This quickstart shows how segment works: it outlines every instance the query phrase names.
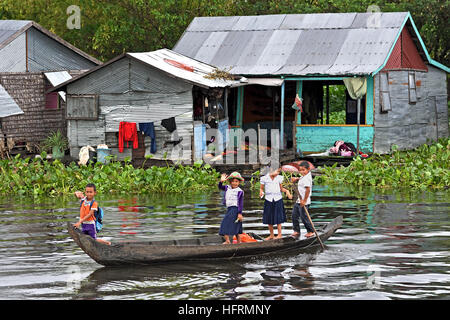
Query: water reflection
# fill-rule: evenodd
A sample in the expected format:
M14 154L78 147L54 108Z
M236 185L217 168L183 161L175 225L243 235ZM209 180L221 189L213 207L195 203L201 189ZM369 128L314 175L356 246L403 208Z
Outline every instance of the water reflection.
M73 198L38 201L30 199L0 200L0 298L5 299L200 299L355 299L449 298L450 288L449 259L450 213L449 192L396 192L384 193L368 189L358 190L341 189L337 191L315 185L312 206L310 212L314 221L330 221L340 215L344 215L344 225L326 244L327 248L323 253L315 249L302 254L280 254L268 257L258 257L215 263L189 263L136 267L106 268L97 264L81 251L68 236L65 227L67 221L76 222L78 217L78 202ZM208 194L118 197L99 195L97 199L106 212L103 236L113 241L176 239L217 234L224 212L219 191ZM262 223L262 203L256 195L246 188L244 203L245 230L265 235L268 229ZM291 234L290 222L283 224L283 234ZM285 201L289 220L293 202Z

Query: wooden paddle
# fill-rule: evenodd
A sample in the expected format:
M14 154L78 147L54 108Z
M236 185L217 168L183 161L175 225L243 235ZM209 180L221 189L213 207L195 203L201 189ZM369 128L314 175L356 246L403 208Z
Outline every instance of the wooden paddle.
M325 249L323 244L315 228L311 218L310 216L307 208L306 205L303 207L307 215L308 219L310 222L314 232L323 250ZM295 185L293 185L294 191L298 199L302 199L298 191L298 188L295 187Z

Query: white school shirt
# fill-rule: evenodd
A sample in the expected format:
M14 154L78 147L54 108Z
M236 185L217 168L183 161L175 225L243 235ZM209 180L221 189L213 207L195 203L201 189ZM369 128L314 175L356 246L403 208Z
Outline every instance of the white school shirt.
M233 189L234 188L228 187L225 194L225 201L226 207L234 206L238 207L238 193L243 190L242 189L238 187Z
M301 178L298 182L298 190L300 195L302 199L304 199L306 191L306 187L309 187L310 189L310 193L305 205L309 205L311 203L312 185L312 177L311 172L307 172L309 173L307 174ZM297 203L300 203L300 199L297 199Z
M260 183L264 185L265 189L265 199L270 202L274 201L278 201L282 198L282 194L280 189L280 185L283 181L283 176L279 175L278 175L272 180L269 174L268 174L260 178Z

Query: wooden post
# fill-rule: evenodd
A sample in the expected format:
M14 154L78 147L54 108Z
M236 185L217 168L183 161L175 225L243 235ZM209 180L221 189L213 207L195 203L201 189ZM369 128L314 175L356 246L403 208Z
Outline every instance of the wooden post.
M326 124L329 124L329 119L330 121L329 116L330 118L329 109L329 84L327 84L326 89L326 118L327 116L326 120Z
M359 156L360 140L360 114L361 102L361 98L357 99L357 152L356 156Z
M281 107L280 126L280 148L281 150L284 149L284 108L285 90L285 83L284 81L281 87Z
M261 163L261 149L260 132L260 125L258 122L257 129L257 163Z

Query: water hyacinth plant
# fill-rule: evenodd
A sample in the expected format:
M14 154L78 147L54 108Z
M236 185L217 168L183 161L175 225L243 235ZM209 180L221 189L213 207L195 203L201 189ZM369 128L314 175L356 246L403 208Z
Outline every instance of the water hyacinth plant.
M41 159L20 158L20 154L11 160L0 160L0 192L5 195L55 196L71 194L76 190L84 190L86 183L95 183L99 193L134 194L156 193L180 193L202 191L209 189L216 184L219 177L218 173L208 165L197 163L191 166L179 166L175 167L169 166L161 167L153 166L149 168L134 168L127 158L124 163L117 161L112 161L108 164L95 163L84 166L78 166L75 162L65 165L58 160L52 161L46 161L46 152L42 152Z
M336 185L373 186L381 188L402 188L423 189L427 188L438 189L448 188L450 184L450 139L446 138L441 138L437 142L430 145L426 144L409 151L400 151L394 146L391 154L385 155L374 155L370 158L366 159L356 158L348 167L326 166L321 168L322 175L315 177L314 182L319 184Z

